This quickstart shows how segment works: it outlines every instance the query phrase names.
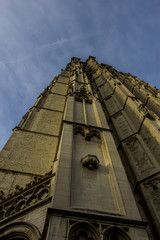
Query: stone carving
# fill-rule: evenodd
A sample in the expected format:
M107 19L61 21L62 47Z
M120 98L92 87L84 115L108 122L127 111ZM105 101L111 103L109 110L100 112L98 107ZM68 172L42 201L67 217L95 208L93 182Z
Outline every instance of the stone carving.
M98 139L101 139L101 132L99 130L92 128L87 128L83 126L74 126L74 130L73 128L74 134L80 134L86 138L84 139L90 141L92 137L96 136Z
M50 179L56 174L51 174L51 172L44 175L46 176L40 177L35 177L33 181L29 184L27 184L25 189L24 189L18 185L16 185L14 190L13 191L8 197L4 198L4 196L3 191L0 192L2 196L0 200L3 200L0 205L0 221L2 221L9 217L18 213L24 210L25 209L30 207L44 200L49 197Z
M26 187L30 187L37 183L44 178L39 176L34 176L34 178L30 183L26 184Z
M77 90L74 92L75 96L75 100L78 101L83 102L83 99L86 103L90 103L91 105L92 101L92 96L90 92L88 91L87 90L86 86L83 84L81 84L79 90Z
M92 155L88 154L88 155L81 159L82 165L87 168L91 170L97 169L99 165L99 161L97 157L94 155Z
M83 102L83 99L86 103L90 103L91 105L92 101L92 97L93 98L90 92L88 91L87 90L86 86L83 84L78 84L80 85L79 90L74 91L74 82L72 82L74 81L70 82L69 87L69 95L75 95L75 100L78 101Z
M154 166L148 155L144 149L140 142L136 136L132 136L134 137L131 137L125 141L127 147L127 151L128 149L130 153L130 156L132 156L133 161L136 167L137 167L137 171L141 173L146 173L151 171L154 167Z
M18 185L15 185L14 189L11 193L11 194L8 195L11 197L19 193L24 189Z
M86 86L83 84L81 84L80 87L79 91L83 93L88 93Z
M150 119L154 120L158 119L158 117L155 113L150 110L143 104L141 104L138 108L138 109L144 116L149 118Z

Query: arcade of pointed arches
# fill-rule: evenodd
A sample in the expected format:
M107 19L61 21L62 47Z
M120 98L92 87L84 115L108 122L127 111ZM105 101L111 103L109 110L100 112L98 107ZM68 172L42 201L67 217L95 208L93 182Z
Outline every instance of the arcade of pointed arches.
M102 239L100 236L100 234L96 227L95 227L91 224L84 222L80 223L77 223L72 225L68 236L68 240L100 240ZM125 231L119 227L114 226L110 226L110 227L104 229L102 234L101 235L102 236L103 236L103 240L131 240L131 239Z
M100 233L97 227L93 226L92 224L84 222L80 222L82 223L76 223L71 225L67 240L119 240L131 240L131 239L128 235L122 228L114 226L111 226L104 229L100 235ZM30 224L21 222L21 223L17 222L9 225L6 228L0 236L0 240L37 240L41 239L40 233L36 227Z

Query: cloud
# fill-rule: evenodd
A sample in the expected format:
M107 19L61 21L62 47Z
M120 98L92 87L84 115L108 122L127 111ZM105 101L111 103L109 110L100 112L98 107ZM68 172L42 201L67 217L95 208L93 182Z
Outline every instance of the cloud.
M57 45L63 44L73 39L74 38L67 38L65 39L57 40L57 41L46 44L37 48L35 51L40 50L47 48L53 47Z

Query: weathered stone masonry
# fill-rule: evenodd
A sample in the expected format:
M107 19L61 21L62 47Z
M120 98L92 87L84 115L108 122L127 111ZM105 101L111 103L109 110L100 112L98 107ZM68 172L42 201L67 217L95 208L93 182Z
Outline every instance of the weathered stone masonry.
M86 62L82 62L77 58L72 58L71 61L40 95L34 105L24 116L18 126L14 128L13 133L0 154L0 179L1 183L0 196L0 222L1 226L0 239L24 239L75 240L80 239L97 240L149 240L160 239L160 167L160 150L159 146L160 140L160 91L147 83L130 74L120 73L110 66L105 64L99 64L94 57L90 57Z

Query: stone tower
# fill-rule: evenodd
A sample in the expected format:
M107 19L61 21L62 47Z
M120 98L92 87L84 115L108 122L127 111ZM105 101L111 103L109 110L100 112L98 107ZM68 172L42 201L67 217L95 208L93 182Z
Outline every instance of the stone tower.
M12 135L4 147L0 155L0 178L1 182L0 199L0 220L1 224L0 235L0 240L113 240L156 240L160 239L160 152L159 144L160 140L160 125L159 121L160 111L160 91L132 75L118 72L109 65L99 64L94 57L90 57L86 62L82 62L77 58L72 58L70 63L51 83L37 99L36 103L25 115L20 123L13 131Z

